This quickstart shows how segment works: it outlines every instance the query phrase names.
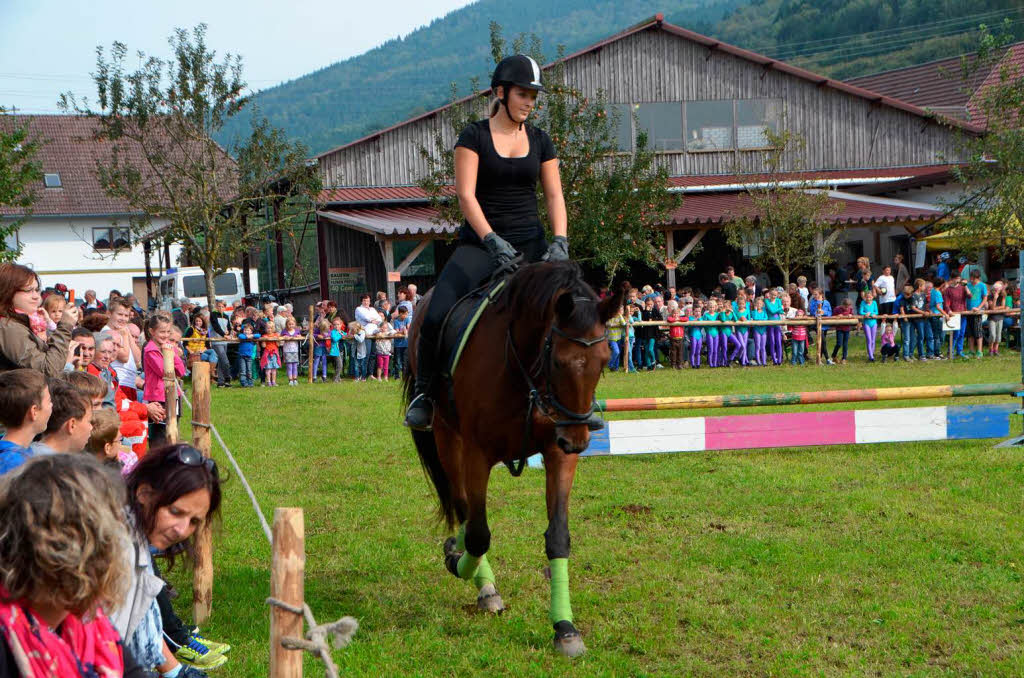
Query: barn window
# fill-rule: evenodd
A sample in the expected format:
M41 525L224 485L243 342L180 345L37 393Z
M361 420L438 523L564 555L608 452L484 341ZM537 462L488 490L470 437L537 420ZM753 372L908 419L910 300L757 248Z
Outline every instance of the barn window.
M633 131L632 106L629 104L609 104L607 112L612 128L612 134L615 141L617 150L624 152L630 152L633 150L634 136Z
M741 149L755 149L770 148L770 143L764 130L769 129L775 133L779 133L782 115L782 101L778 99L758 99L754 100L737 100L736 111L737 125L736 129L737 147Z
M732 150L734 146L734 114L733 100L716 100L714 101L698 101L686 103L687 143L687 151L719 151Z
M656 103L640 103L635 105L637 124L637 129L645 131L648 137L648 147L657 152L674 151L683 150L682 128L682 102L658 102Z

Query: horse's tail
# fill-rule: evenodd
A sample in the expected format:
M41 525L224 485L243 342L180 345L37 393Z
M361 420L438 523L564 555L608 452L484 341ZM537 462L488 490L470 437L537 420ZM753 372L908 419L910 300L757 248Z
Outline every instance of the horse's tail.
M451 484L446 472L440 460L438 447L433 432L411 430L412 437L425 473L434 486L439 500L438 513L438 518L446 527L450 532L456 524L456 513L452 499ZM404 400L407 404L414 395L415 386L412 371L408 369L404 377Z

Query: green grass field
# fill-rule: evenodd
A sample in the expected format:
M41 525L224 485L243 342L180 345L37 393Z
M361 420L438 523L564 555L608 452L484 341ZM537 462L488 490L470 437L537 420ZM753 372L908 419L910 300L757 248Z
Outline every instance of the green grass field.
M529 469L517 480L500 467L493 472L488 507L493 542L489 556L508 610L497 618L475 613L473 587L446 574L441 559L442 536L432 521L435 499L400 420L398 384L348 383L214 392L213 420L238 458L270 519L275 506L300 506L306 511L306 598L321 622L352 614L362 625L351 647L333 654L342 671L350 675L617 675L1024 675L1024 554L1024 450L992 448L992 440L583 459L573 492L571 581L574 613L590 652L572 664L552 651L545 578L543 472ZM854 361L848 366L611 374L601 382L599 397L763 392L909 385L1014 381L1019 374L1019 355L1010 354L998 359L887 366ZM240 482L230 478L215 544L214 616L203 632L233 645L231 661L214 676L266 676L268 657L269 550ZM187 568L178 568L179 610L191 610ZM949 400L865 404L861 407L941 404ZM317 662L306 660L306 676L324 675ZM213 454L223 468L227 461L216 445ZM675 416L663 411L631 416ZM742 413L781 410L751 407Z

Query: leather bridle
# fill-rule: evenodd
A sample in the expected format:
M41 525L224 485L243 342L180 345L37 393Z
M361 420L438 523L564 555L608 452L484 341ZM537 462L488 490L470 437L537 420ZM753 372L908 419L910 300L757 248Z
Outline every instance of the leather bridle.
M528 399L521 450L519 457L516 462L505 462L513 476L519 476L531 449L532 435L532 417L534 409L553 421L555 427L587 424L594 413L597 403L595 398L588 410L581 412L575 411L562 404L552 389L551 371L553 358L553 344L555 335L587 348L608 341L607 335L591 339L570 336L553 324L546 337L540 359L542 389L538 388L530 371L526 369L518 355L510 328L506 335L506 353L511 353L516 365L528 388ZM564 419L556 419L558 415Z

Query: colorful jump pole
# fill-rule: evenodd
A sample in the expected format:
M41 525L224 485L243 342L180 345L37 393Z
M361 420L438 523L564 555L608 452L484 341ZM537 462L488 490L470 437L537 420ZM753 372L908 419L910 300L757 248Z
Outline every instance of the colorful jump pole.
M692 409L712 409L734 407L746 407L834 403L932 399L1004 395L1012 395L1024 390L1022 383L998 383L992 384L942 385L823 391L776 393L616 399L598 400L599 409L607 412L653 410Z

